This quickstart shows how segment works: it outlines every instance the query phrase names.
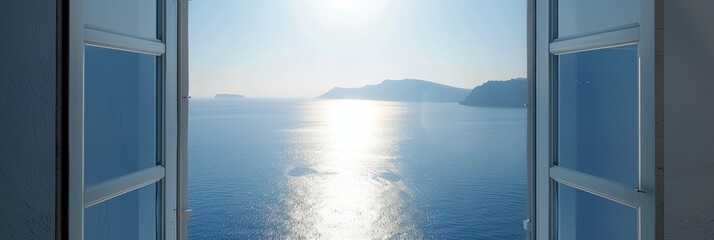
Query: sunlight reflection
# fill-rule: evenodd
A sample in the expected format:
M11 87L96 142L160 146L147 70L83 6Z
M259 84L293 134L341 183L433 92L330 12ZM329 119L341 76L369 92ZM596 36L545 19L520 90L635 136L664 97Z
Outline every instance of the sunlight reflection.
M288 232L283 234L296 238L327 239L420 238L413 221L409 199L411 191L401 180L398 166L390 160L395 158L391 151L393 142L387 142L385 135L396 134L390 122L390 115L399 114L397 110L380 102L357 100L334 100L322 102L315 110L324 112L324 118L317 120L319 126L326 126L311 132L310 137L300 142L307 153L303 162L289 168L296 169L309 168L308 174L292 176L289 180L289 193L283 199L288 215L280 224Z
M366 154L370 152L370 144L376 144L378 140L376 136L374 123L376 112L374 104L367 101L353 100L342 100L333 102L330 107L330 118L331 134L333 135L337 150L340 154L339 158L344 164L355 163L362 157L361 154Z

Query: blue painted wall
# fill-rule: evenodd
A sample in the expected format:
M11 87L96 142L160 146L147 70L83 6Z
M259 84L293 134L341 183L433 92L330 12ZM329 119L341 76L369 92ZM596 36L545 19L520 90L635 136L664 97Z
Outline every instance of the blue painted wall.
M53 239L55 230L55 137L56 97L56 0L2 0L0 4L0 239Z
M665 0L664 5L664 221L664 231L665 239L714 239L714 170L714 14L714 0L681 0L673 1Z

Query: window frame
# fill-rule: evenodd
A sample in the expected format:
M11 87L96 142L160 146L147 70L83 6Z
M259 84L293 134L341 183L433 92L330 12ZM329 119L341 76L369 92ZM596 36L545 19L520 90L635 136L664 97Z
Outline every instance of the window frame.
M529 157L533 168L529 179L530 193L534 195L529 203L531 223L531 239L557 239L555 206L557 197L555 191L557 182L638 209L638 239L654 239L655 233L655 101L654 83L655 35L655 15L654 0L640 0L640 15L637 24L628 24L608 29L561 38L557 38L557 0L532 0L531 5L536 14L528 20L533 21L530 47L534 50L530 65L533 88L529 90L535 105L530 110L534 116L530 119L530 145L533 149ZM623 184L554 165L555 152L556 106L557 55L621 46L638 43L638 106L638 173L639 177L638 186L631 188Z
M68 172L68 235L70 239L84 239L84 209L99 203L151 184L158 183L162 193L157 197L161 203L161 223L158 227L159 236L164 239L178 239L180 230L185 232L185 221L178 221L177 209L184 209L178 207L179 194L186 194L185 184L178 185L178 168L185 168L185 157L179 162L179 134L185 135L185 123L179 124L180 115L187 113L179 110L179 91L188 86L178 81L187 82L187 76L180 76L188 72L182 70L179 74L178 55L188 49L185 44L179 49L178 40L180 16L185 33L187 12L179 13L177 5L181 4L183 8L187 7L187 0L158 0L157 26L158 36L156 40L151 40L94 28L85 25L83 13L83 0L69 0L68 35L67 51L69 56L68 113L68 127L69 131L68 142L69 161ZM85 186L84 181L84 65L85 45L158 56L157 76L158 92L157 101L158 137L159 143L157 153L161 164L89 186Z

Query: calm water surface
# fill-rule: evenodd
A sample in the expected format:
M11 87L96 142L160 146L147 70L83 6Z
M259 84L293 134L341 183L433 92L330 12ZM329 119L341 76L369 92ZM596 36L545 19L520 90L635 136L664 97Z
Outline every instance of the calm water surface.
M523 239L522 221L525 217L525 186L526 109L466 107L451 103L408 103L353 100L211 99L192 99L190 105L189 140L189 203L194 213L189 222L190 239L458 239Z

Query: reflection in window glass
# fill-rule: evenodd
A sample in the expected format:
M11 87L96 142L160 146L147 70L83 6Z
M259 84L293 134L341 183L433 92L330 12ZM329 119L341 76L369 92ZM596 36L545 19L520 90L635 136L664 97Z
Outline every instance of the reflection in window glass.
M558 37L564 37L584 33L592 32L635 23L638 22L640 0L558 0Z
M568 54L559 56L558 97L558 165L632 186L638 185L638 78L637 45Z
M136 239L157 239L160 211L157 200L157 184L155 183L119 196L85 209L85 239L92 239L117 240Z
M633 240L637 238L637 233L638 229L637 224L637 209L582 191L573 188L565 185L559 184L557 189L558 193L558 199L557 214L558 222L557 229L558 239L576 239L580 240L611 239Z
M123 34L150 39L157 39L157 8L158 4L156 0L83 0L85 23L89 26L100 29Z
M157 165L157 61L155 56L87 46L85 52L85 184L89 185Z

